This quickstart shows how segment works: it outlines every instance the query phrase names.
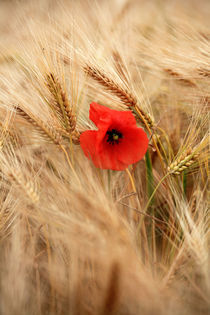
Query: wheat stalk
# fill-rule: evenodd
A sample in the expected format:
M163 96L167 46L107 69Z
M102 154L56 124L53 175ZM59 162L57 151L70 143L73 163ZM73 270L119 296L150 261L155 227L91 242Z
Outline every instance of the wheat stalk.
M110 78L99 70L94 67L87 65L84 67L84 71L92 78L104 87L113 94L117 96L124 104L136 114L136 111L139 115L138 116L141 120L146 126L147 127L151 128L154 124L150 116L141 109L138 105L137 100L134 95L128 91L128 90L121 87Z
M41 135L42 137L46 138L51 141L52 141L57 145L61 143L62 138L60 134L49 126L48 126L42 121L39 118L35 117L30 113L30 115L18 106L16 109L17 113L31 124L36 128Z
M180 157L168 166L168 170L167 168L169 174L179 175L180 174L186 169L190 167L191 165L195 163L198 157L198 154L197 154L190 149L187 150L187 151L183 153Z
M53 106L57 115L62 122L66 130L70 133L74 131L76 126L76 118L74 114L72 113L72 109L66 93L62 88L60 83L58 79L51 73L50 73L46 75L46 84L53 98L54 104Z

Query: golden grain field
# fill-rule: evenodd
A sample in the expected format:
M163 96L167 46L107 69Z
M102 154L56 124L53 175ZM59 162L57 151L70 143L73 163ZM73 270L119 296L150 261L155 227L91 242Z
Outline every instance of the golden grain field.
M207 315L210 307L209 252L208 168L209 142L208 136L210 93L210 0L88 0L15 0L0 0L0 315L160 315ZM96 128L88 116L92 101L117 111L131 111L137 123L146 133L149 140L148 150L144 158L120 171L98 168L85 155L80 145L80 135ZM127 148L120 154L126 156Z

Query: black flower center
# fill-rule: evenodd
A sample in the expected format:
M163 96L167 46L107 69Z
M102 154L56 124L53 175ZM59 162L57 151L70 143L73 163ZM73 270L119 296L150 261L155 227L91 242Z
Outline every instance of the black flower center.
M123 137L122 133L115 129L111 129L113 130L108 130L106 134L107 135L107 139L106 141L110 144L112 145L117 144L119 143L119 139L122 139Z

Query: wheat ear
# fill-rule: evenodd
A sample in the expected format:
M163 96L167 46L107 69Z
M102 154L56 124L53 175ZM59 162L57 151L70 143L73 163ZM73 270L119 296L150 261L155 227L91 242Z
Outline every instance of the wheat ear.
M22 189L32 202L33 203L37 203L39 200L39 196L34 182L30 181L27 181L24 177L22 173L13 168L9 171L8 178L11 182L14 182Z
M199 75L207 78L210 78L210 68L208 69L202 68L198 68L197 71Z
M39 133L40 133L42 137L46 138L52 142L53 142L58 145L59 144L61 143L62 138L60 134L51 127L48 126L42 121L38 118L34 116L30 113L30 115L24 111L24 110L19 107L16 108L17 113L21 116L36 128Z
M188 168L194 163L195 163L198 157L198 154L197 154L190 149L185 152L176 160L168 166L168 173L171 174L178 175L182 173L182 171L183 171Z
M171 69L167 68L163 70L169 75L175 78L176 78L177 82L179 82L181 84L192 87L196 87L196 84L191 80L184 77L179 73Z
M21 142L17 134L16 134L10 130L6 124L3 124L0 120L0 150L4 150L3 149L6 143L11 142L13 145L14 146L18 143L16 142Z
M53 98L53 104L52 106L56 113L58 117L61 121L66 130L66 131L70 133L74 131L76 126L76 116L72 113L72 109L66 93L61 86L61 85L58 79L51 73L50 73L46 75L46 84Z
M121 87L110 78L100 71L100 70L88 65L84 66L84 71L92 78L104 87L113 94L117 96L125 105L135 113L135 116L138 112L138 116L145 125L146 125L147 129L152 127L154 124L150 116L141 109L138 105L137 100L134 95L126 89L125 89Z

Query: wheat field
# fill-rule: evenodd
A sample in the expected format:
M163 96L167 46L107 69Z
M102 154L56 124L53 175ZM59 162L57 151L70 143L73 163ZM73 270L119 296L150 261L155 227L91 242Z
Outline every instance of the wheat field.
M73 1L68 0L8 1L0 0L0 315L43 315L47 314L98 315L169 315L208 314L210 289L209 268L209 238L208 181L208 110L210 99L210 2L203 0L106 0ZM143 159L121 171L97 168L84 154L80 144L80 136L84 131L96 129L89 117L89 109L92 101L119 111L132 111L137 123L147 134L149 144L147 152Z

